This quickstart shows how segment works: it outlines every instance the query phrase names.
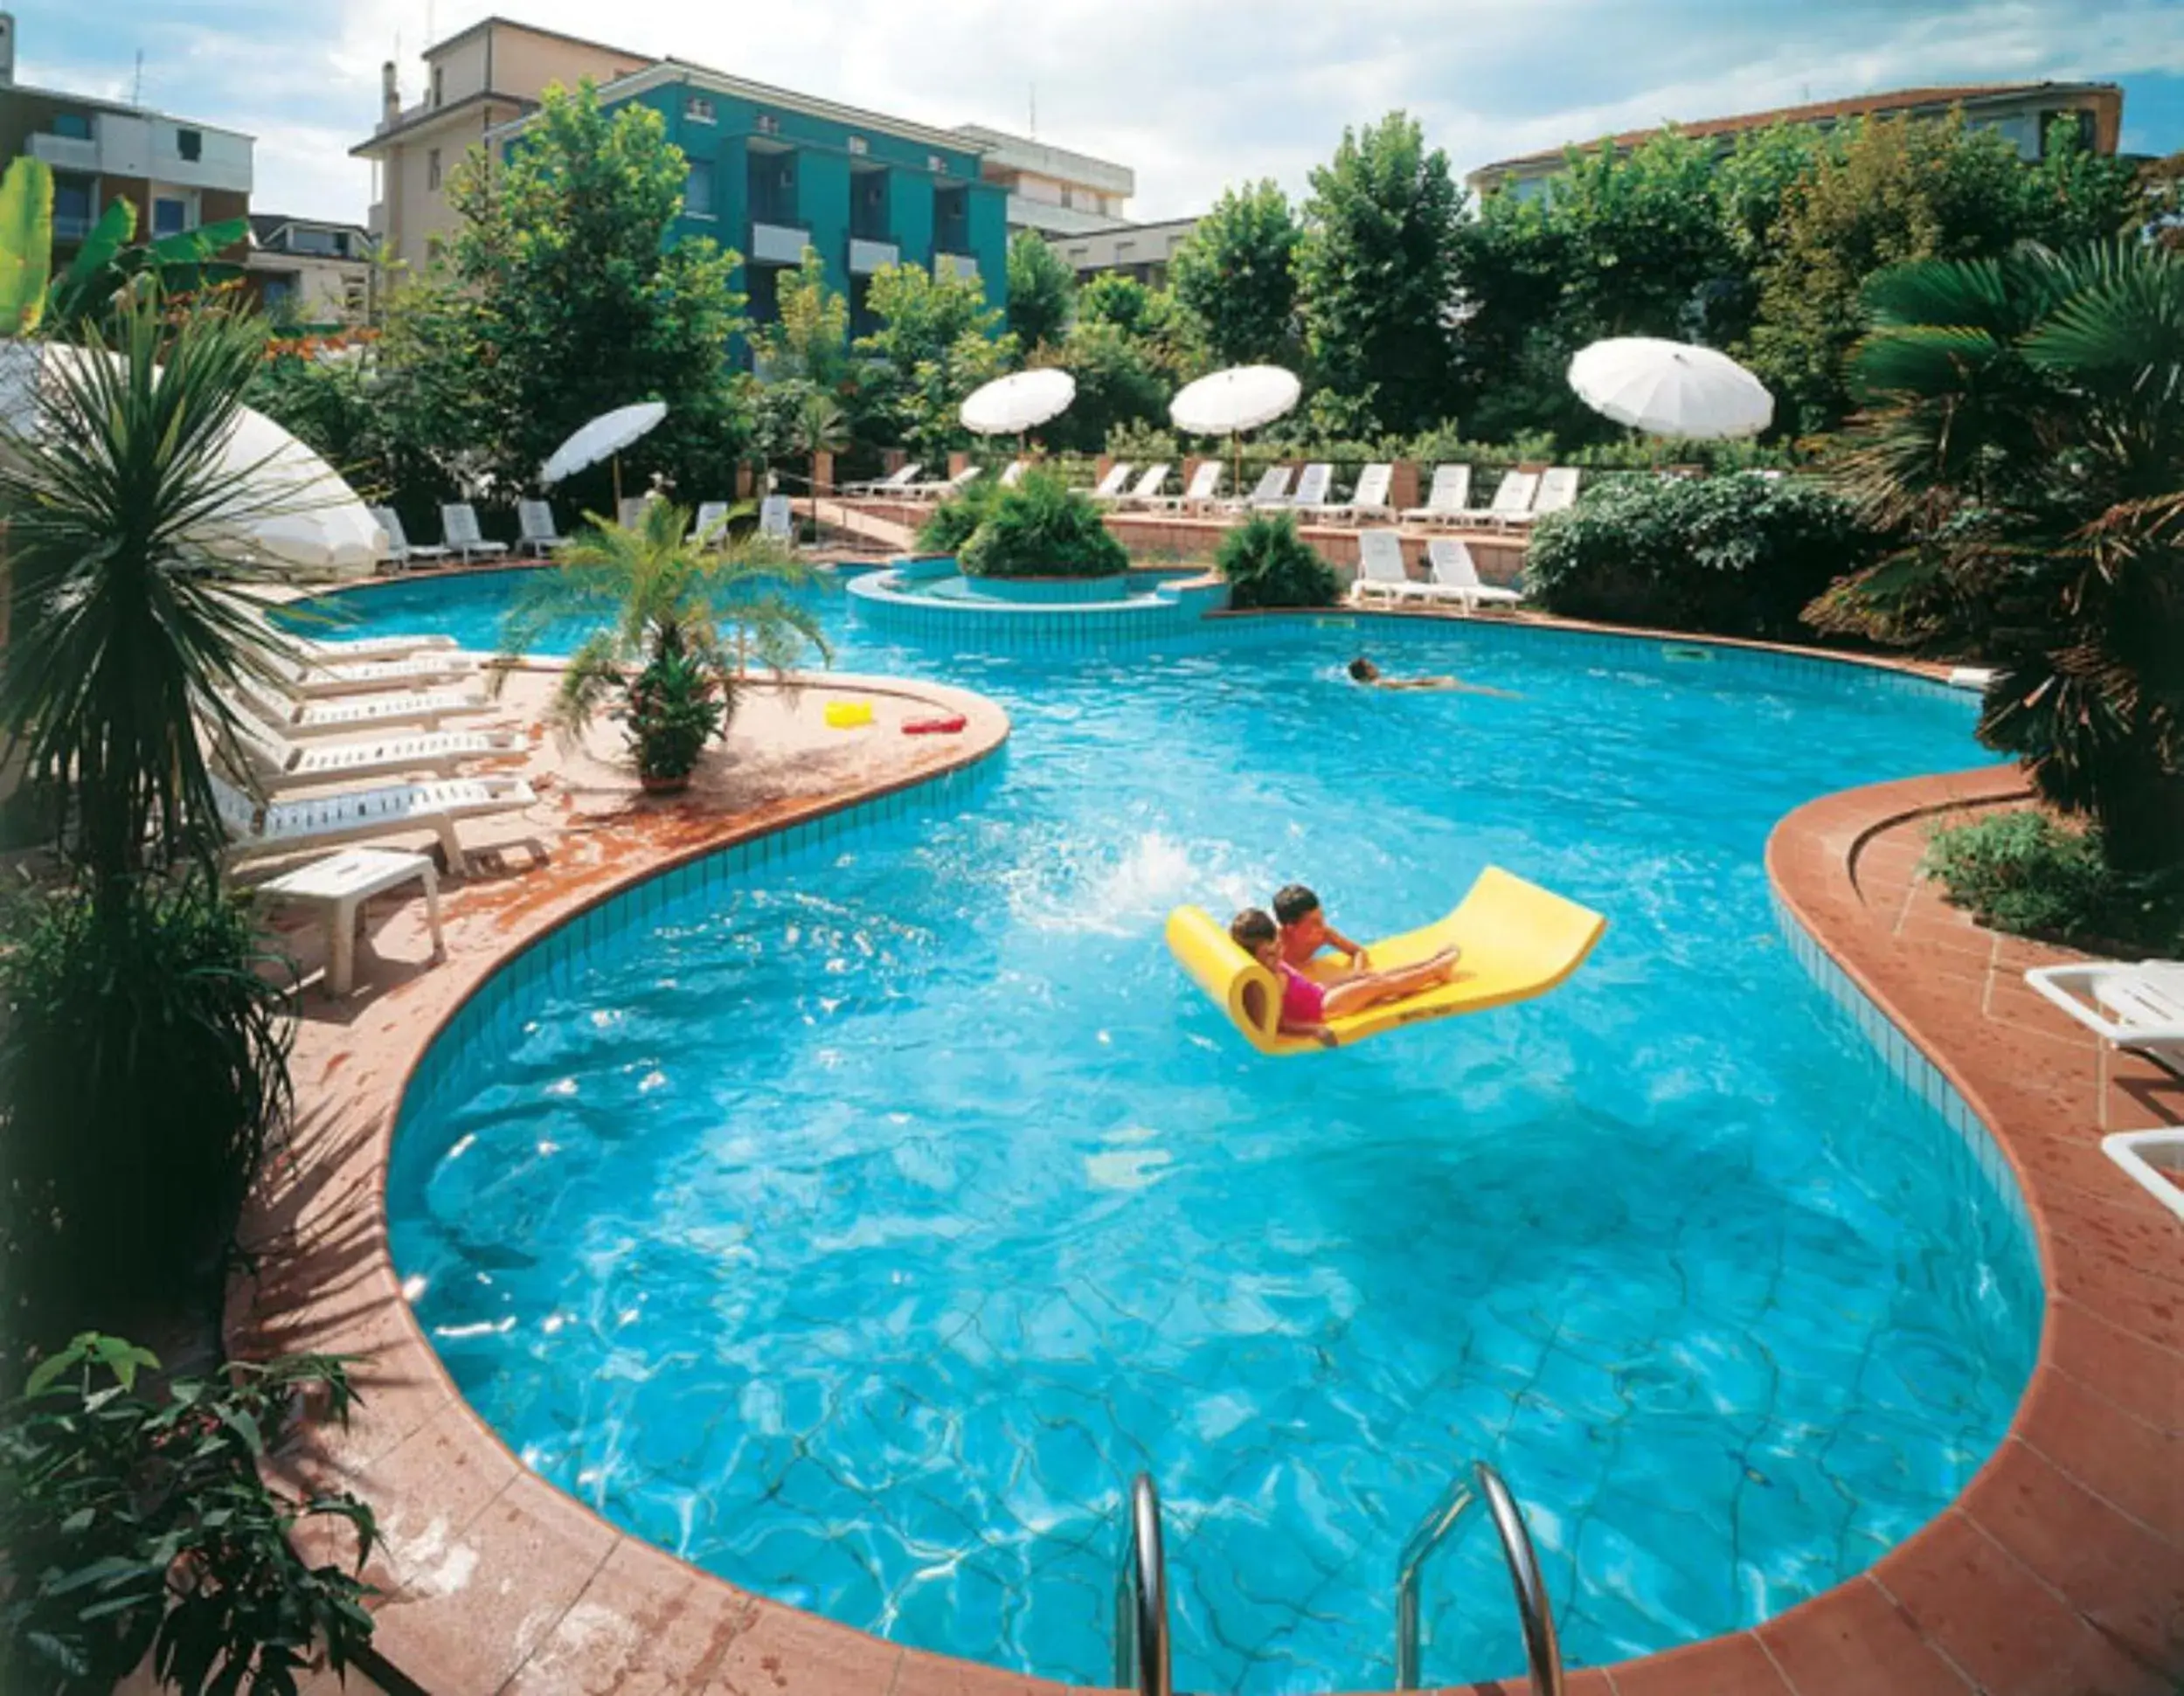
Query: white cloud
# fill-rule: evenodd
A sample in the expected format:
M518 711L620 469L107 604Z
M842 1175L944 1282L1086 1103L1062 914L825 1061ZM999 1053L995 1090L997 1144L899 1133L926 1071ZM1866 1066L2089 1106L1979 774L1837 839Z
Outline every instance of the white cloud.
M1307 0L1044 0L1034 9L1009 0L808 0L793 7L694 9L670 0L626 0L611 10L574 0L500 0L499 8L537 24L929 122L976 121L1022 131L1035 87L1041 138L1129 163L1138 172L1137 215L1150 218L1199 210L1227 183L1270 175L1298 192L1345 127L1405 106L1459 167L1624 128L1921 83L2184 73L2184 10L2170 0L1385 0L1368 10ZM346 149L369 133L378 109L378 66L400 44L406 100L421 92L418 49L495 10L482 0L140 1L129 28L67 24L27 12L22 25L28 80L45 32L66 38L72 50L50 66L61 86L126 86L129 37L139 31L161 45L147 72L146 99L259 135L260 203L282 210L361 215L369 177Z

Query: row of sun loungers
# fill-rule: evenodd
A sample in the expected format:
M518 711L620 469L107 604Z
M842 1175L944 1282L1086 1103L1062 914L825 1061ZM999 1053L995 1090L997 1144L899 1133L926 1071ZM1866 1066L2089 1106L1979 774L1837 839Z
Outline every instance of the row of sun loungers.
M1484 606L1514 606L1524 599L1519 592L1483 583L1466 543L1459 536L1435 536L1427 542L1429 574L1424 581L1411 579L1405 566L1399 532L1392 529L1373 529L1360 532L1358 570L1349 595L1355 606L1452 603L1468 613Z
M440 507L443 542L436 546L414 543L408 539L399 515L388 506L369 509L388 538L388 552L382 567L399 572L454 560L463 564L509 555L510 544L483 539L475 509L469 503L451 503ZM532 557L551 558L574 540L559 530L550 504L543 500L518 501L519 552ZM787 544L793 539L792 510L788 495L767 495L759 505L759 534ZM725 540L731 508L729 502L701 502L693 529L700 542ZM618 522L631 527L641 524L646 504L653 496L625 498L618 511Z

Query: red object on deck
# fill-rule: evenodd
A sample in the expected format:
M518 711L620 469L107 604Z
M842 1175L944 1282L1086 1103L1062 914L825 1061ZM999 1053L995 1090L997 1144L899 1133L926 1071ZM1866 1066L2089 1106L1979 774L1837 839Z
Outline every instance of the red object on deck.
M967 719L964 715L905 722L901 727L905 735L951 735L960 733L967 728Z

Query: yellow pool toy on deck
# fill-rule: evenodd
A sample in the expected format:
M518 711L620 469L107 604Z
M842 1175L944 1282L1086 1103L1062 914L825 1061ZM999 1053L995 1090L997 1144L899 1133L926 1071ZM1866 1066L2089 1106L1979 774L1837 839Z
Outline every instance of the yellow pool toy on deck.
M842 730L859 728L873 723L873 709L869 702L859 700L842 700L829 703L824 709L824 721L829 728Z
M1432 925L1365 945L1374 970L1395 969L1419 962L1452 945L1461 947L1461 958L1450 981L1404 999L1378 1004L1328 1022L1342 1047L1400 1026L1497 1007L1537 996L1559 986L1582 965L1607 926L1605 917L1498 868L1487 867L1454 911ZM1197 906L1185 906L1170 912L1165 938L1178 962L1259 1051L1274 1055L1315 1051L1321 1045L1308 1039L1283 1036L1279 1031L1281 995L1279 980L1231 940L1225 926ZM1307 969L1315 979L1338 975L1346 968L1331 955Z

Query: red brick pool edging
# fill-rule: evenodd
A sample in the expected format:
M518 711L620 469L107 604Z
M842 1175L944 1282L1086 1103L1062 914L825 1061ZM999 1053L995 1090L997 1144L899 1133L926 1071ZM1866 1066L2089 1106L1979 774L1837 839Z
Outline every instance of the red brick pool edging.
M1781 820L1769 843L1768 868L1778 897L1853 981L1941 1070L1993 1133L2024 1188L2049 1290L2039 1365L2007 1439L1955 1505L1866 1573L1754 1629L1570 1678L1572 1693L1792 1693L1799 1696L1979 1690L2027 1696L2169 1696L2184 1675L2184 1483L2176 1447L2184 1402L2184 1230L2098 1153L2114 1090L2160 1102L2160 1077L2110 1065L2015 980L2016 962L2047 953L1917 910L1911 833L1933 812L2015 800L2012 780L1992 771L1855 790L1813 802ZM670 865L973 765L1001 746L1006 721L942 766L725 827L637 872L531 909L502 949L431 997L436 1014L411 1021L400 1064L302 1126L292 1166L265 1210L267 1260L230 1308L230 1342L239 1353L316 1347L364 1355L365 1407L350 1430L324 1430L276 1465L292 1482L353 1489L379 1508L389 1541L367 1574L384 1591L374 1659L383 1678L446 1696L491 1692L705 1691L750 1696L949 1692L966 1696L1061 1692L1050 1682L911 1650L746 1593L617 1529L528 1471L459 1396L410 1312L387 1255L384 1185L395 1113L410 1072L457 1007L519 947ZM314 1558L341 1559L340 1543L304 1539Z

